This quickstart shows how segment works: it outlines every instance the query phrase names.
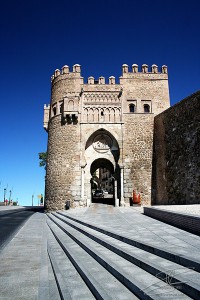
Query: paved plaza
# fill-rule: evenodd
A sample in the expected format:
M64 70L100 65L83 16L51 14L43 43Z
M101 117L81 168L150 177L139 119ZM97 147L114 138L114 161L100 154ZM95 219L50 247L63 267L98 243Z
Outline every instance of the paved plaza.
M72 209L58 213L46 214L37 212L32 214L2 251L0 255L1 262L0 275L0 300L9 299L19 300L32 299L101 299L150 299L199 299L200 275L200 237L156 220L142 214L142 208L138 207L123 208L100 204L93 204L90 208ZM182 286L180 291L170 285L170 293L165 287L169 285L165 279L159 277L158 273L167 274L173 271L173 276ZM199 205L193 205L189 212L199 212ZM176 211L179 207L174 207Z

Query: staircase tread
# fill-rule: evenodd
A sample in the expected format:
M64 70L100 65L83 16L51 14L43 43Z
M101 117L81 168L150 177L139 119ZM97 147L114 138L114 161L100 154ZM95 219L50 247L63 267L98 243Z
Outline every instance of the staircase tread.
M60 296L57 285L55 279L52 268L49 258L48 256L48 271L49 287L49 300L60 300Z
M48 219L48 223L50 227L56 235L58 237L62 239L62 243L66 246L67 250L72 254L80 268L82 268L87 275L92 280L94 280L94 282L101 291L99 292L105 293L106 296L102 298L109 299L116 299L116 297L120 297L117 299L139 299L120 282L103 267L93 258L84 250L70 238L52 221Z
M166 259L137 248L131 245L122 242L95 230L75 222L75 221L68 219L67 222L87 232L96 237L102 241L102 240L120 250L128 254L153 267L158 269L158 271L173 275L175 277L179 280L184 281L189 281L192 286L196 289L200 291L200 273L196 272L195 270L189 269L178 264L170 261ZM56 214L52 214L61 219L66 222L66 217Z
M96 222L92 222L84 215L81 220L77 215L75 217L70 215L65 212L57 212L60 214L67 217L75 220L76 221L85 223L85 225L93 226L105 232L109 232L112 234L120 236L121 238L125 238L136 243L140 243L145 245L148 247L157 249L166 252L170 253L173 255L178 255L183 258L193 261L200 264L199 248L189 244L185 242L183 248L183 245L178 246L170 243L170 242L165 241L158 236L153 236L150 234L148 239L147 236L144 238L141 233L139 235L137 229L131 230L125 227L121 228L122 227L115 224L111 227L109 222L104 222L103 224L96 226L97 220ZM193 235L186 232L186 236L192 237Z
M105 248L99 244L85 236L81 233L72 228L68 225L58 220L55 216L51 216L56 222L58 224L64 228L85 245L97 255L97 256L102 258L108 266L110 266L119 272L126 278L133 283L142 290L148 288L150 293L153 291L150 288L150 284L153 288L154 285L159 286L162 290L166 287L166 283L162 281L131 263L118 255L107 249L105 252ZM173 294L179 295L183 298L180 299L191 299L177 290L171 288L172 295ZM65 238L65 233L60 229L59 235L62 239L62 241L66 243ZM154 294L154 299L160 299L158 295ZM169 291L166 292L169 294Z
M94 297L75 268L66 255L63 250L58 243L50 230L48 232L48 250L51 249L56 260L57 266L58 267L63 279L65 287L68 291L71 297L71 299L77 299L77 291L79 296L82 300L85 296L87 300L91 299L95 299Z

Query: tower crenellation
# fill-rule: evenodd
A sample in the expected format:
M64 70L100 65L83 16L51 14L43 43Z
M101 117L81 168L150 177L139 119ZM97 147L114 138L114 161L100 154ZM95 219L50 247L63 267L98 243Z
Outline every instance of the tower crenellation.
M101 84L105 84L105 77L101 76L100 76L98 80L98 83Z
M109 84L115 84L115 77L114 76L110 76L109 79Z
M54 73L54 78L55 78L61 74L60 70L58 69L56 69Z
M162 73L167 74L168 73L167 68L167 66L165 65L163 65L161 71L162 69Z
M50 108L50 104L46 105L45 103L44 108L44 115L43 128L47 131L48 131L48 127L49 117Z
M95 77L92 76L88 77L88 84L94 84L94 78Z
M151 67L151 72L154 73L158 73L158 66L155 64L154 63Z
M80 75L81 73L81 66L78 64L76 64L72 66L72 71L70 71L70 69L68 65L64 65L61 69L60 71L60 69L56 69L54 72L54 73L51 77L51 82L58 77L67 76L67 75L71 77L71 76L75 75L73 76L82 76Z
M127 64L123 64L122 67L122 73L128 73L128 65Z
M144 73L148 73L148 65L147 64L143 64L142 67L142 72Z
M133 73L137 73L138 71L138 65L136 64L132 64L132 71Z
M75 64L74 66L73 64L73 72L80 73L81 73L81 66L79 64Z
M164 73L162 74L167 74L167 67L168 66L164 65L161 67L161 71L159 73L158 68L159 67L155 64L152 64L150 73L149 70L149 66L146 64L142 64L141 68L141 72L139 69L139 66L136 64L132 64L132 74L133 73L144 73L142 74L146 73L150 74L152 73L156 74L155 73L159 74ZM129 72L129 66L127 64L123 64L122 67L122 74L126 73L131 73L131 72Z
M62 68L62 74L70 73L69 72L69 66L68 65L64 65Z
M149 70L149 66L146 64L142 64L140 68L140 70L138 64L132 64L132 68L130 72L129 70L129 66L127 64L123 64L122 67L122 77L126 76L131 76L131 74L135 75L136 76L145 76L146 73L148 76L152 74L152 76L158 76L162 74L168 74L167 66L166 65L162 65L159 73L158 67L156 64L152 64L151 68ZM70 77L68 78L74 77L72 76L80 77L83 79L81 76L81 66L78 64L76 64L72 66L72 71L70 71L70 69L68 65L64 65L61 69L61 71L58 69L55 70L53 75L51 77L51 82L52 82L57 78L60 76L65 75ZM106 80L104 76L100 76L97 81L93 76L89 76L87 82L89 85L94 84L106 84ZM108 84L116 84L114 76L110 76L108 79Z

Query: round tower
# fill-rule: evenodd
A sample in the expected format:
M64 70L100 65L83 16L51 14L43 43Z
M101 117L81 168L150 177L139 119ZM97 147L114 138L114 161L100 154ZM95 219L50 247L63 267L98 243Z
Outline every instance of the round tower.
M79 109L79 101L83 80L80 73L80 65L73 65L73 70L71 73L68 66L64 66L61 71L56 69L52 77L51 98L50 106L48 107L49 113L48 128L47 125L47 120L44 122L48 131L48 150L45 192L45 206L48 211L55 210L64 209L66 205L67 200L71 200L71 206L76 205L76 201L80 200L80 158L80 148Z

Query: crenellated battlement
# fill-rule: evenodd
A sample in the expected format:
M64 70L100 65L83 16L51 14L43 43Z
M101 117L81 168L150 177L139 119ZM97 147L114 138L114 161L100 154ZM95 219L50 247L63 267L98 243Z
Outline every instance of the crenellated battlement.
M50 108L50 104L46 105L45 103L44 106L44 113L43 126L46 131L48 131L48 126L49 118Z
M128 73L141 73L146 74L144 73L161 74L166 74L168 73L166 65L162 65L160 73L158 70L158 66L155 64L152 65L150 70L149 71L149 66L146 64L142 64L141 69L141 71L139 71L139 66L137 64L133 64L132 67L131 72L129 70L129 66L127 64L123 64L122 67L122 74Z
M101 76L97 79L99 80L94 80L96 79L92 76L91 76L89 77L88 78L88 82L87 80L88 85L92 85L97 84L99 85L106 84L106 80L105 77ZM110 76L108 80L108 84L113 85L115 84L115 78L114 76Z
M44 104L44 109L50 109L50 104Z
M148 76L152 76L163 75L167 76L168 72L167 67L166 65L162 65L159 72L158 66L155 64L151 64L153 65L149 68L150 67L146 64L141 64L143 65L139 68L138 64L132 64L131 70L129 70L129 66L127 64L123 64L122 67L122 76L119 78L125 78L126 76L136 78L137 76L144 77L146 73ZM70 69L68 65L64 65L61 69L61 70L57 69L55 70L53 75L51 77L51 82L52 82L57 78L60 76L65 75L66 78L70 78L74 77L76 78L80 78L84 79L81 76L81 66L78 64L76 64L72 66L72 70L70 72ZM107 84L106 79L105 77L101 76L96 80L93 76L89 76L87 82L88 85L92 85L97 84L102 85ZM111 85L115 85L116 81L114 76L110 76L108 79L108 84Z
M61 75L68 74L79 73L80 75L81 71L81 66L79 64L75 64L74 66L73 64L72 71L71 73L70 70L70 69L68 65L64 65L61 70L57 69L55 70L53 75L51 77L51 81L52 81L56 78Z
M72 71L70 71L70 69L68 65L64 65L61 69L56 69L51 77L51 82L58 77L64 75L68 74L70 79L71 77L71 76L79 74L81 78L81 66L78 64L76 64L72 66ZM102 85L107 83L105 77L101 76L100 76L97 81L93 76L89 76L91 77L88 77L87 84L91 85L96 84ZM115 84L115 78L114 76L110 76L108 80L108 84L112 85Z
M119 78L119 82L117 84L115 77L111 75L107 80L104 76L100 76L97 80L93 76L89 76L85 84L83 78L81 75L81 67L78 63L71 67L65 65L60 69L62 70L56 69L52 78L51 103L50 108L45 106L44 109L46 115L45 120L48 120L47 116L51 118L55 116L62 115L62 121L66 119L66 115L76 116L76 122L78 114L81 114L86 107L87 116L91 115L88 111L89 107L92 109L99 105L102 107L106 105L108 108L116 105L124 108L120 111L124 113L142 113L146 112L158 114L169 105L168 78L167 66L163 64L159 71L157 64L153 64L150 69L147 64L142 64L140 68L137 64L132 64L131 71L126 63L122 65L122 74ZM69 124L74 123L70 121Z

